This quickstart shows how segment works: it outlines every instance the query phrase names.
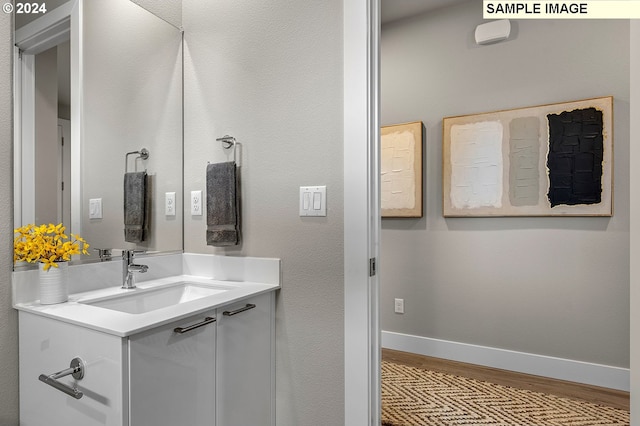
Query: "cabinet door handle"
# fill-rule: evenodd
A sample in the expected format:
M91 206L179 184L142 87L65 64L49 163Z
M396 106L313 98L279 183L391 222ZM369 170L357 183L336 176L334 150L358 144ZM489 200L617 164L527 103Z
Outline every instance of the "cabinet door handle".
M81 358L77 357L71 361L69 368L49 375L43 374L39 374L39 380L77 399L83 398L83 393L74 387L71 387L57 380L58 379L70 375L72 375L74 379L79 380L84 377L85 369L85 365Z
M232 316L251 309L255 308L257 306L254 304L246 304L246 306L232 311L224 311L223 314L225 316Z
M204 320L198 323L185 327L178 327L174 328L174 332L181 334L188 332L195 329L206 325L212 323L216 321L216 317L206 317Z

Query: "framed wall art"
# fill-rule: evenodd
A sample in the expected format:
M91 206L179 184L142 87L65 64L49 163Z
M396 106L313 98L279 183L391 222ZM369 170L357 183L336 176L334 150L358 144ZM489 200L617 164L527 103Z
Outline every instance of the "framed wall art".
M593 99L447 118L443 118L443 213L445 217L486 216L611 216L613 192L613 97L603 97Z
M422 217L423 213L422 208L423 201L422 178L423 174L422 164L423 124L420 121L409 123L381 127L381 203L382 217L390 218L394 217L417 218Z

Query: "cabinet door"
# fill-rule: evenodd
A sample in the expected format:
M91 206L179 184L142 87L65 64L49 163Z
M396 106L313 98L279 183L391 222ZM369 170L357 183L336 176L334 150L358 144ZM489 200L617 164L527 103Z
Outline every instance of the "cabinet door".
M217 364L217 426L268 426L275 425L274 393L275 373L274 332L275 328L274 309L274 296L272 292L218 309Z
M164 425L213 426L215 419L215 350L216 328L211 319L216 316L211 312L192 317L133 336L129 340L130 364L130 412L131 426L155 426ZM194 327L181 333L174 330L179 327L184 329Z
M20 413L20 425L25 426L60 425L71 426L120 426L128 424L124 389L126 378L123 367L126 361L125 344L121 338L85 328L21 311L19 315ZM85 363L85 376L77 381L71 376L61 377L58 381L71 387L75 386L84 394L80 399L76 399L39 380L39 374L50 375L68 368L71 360L79 356Z

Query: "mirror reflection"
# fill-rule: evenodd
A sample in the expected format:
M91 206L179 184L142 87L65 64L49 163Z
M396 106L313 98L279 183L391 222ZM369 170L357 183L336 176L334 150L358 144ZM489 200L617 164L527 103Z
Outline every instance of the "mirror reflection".
M182 249L182 36L180 30L129 0L74 0L61 4L51 3L46 14L28 23L16 15L16 44L20 50L16 68L16 83L15 227L30 223L63 223L70 232L82 235L94 249L139 249L149 251L173 251ZM98 251L91 250L91 260L98 260Z

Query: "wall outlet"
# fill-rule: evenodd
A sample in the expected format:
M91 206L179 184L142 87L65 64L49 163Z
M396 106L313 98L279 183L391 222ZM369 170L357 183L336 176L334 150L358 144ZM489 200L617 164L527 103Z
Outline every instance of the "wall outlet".
M176 193L174 192L166 192L165 195L165 215L168 216L176 216L175 197Z
M404 299L399 298L395 298L394 308L395 312L396 313L400 314L404 314Z
M199 191L191 191L191 199L190 203L191 207L191 215L197 216L201 216L203 214L202 211L202 191L198 190Z

